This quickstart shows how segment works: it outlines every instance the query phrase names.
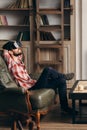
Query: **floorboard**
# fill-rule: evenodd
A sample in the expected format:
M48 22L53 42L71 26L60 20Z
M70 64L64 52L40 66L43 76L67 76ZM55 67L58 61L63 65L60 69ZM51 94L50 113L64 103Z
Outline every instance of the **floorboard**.
M71 115L63 114L61 114L61 111L59 103L55 105L54 105L50 111L45 115L41 117L41 130L62 130L60 129L65 130L87 130L87 124L72 124L72 119ZM10 128L6 127L0 127L0 130L10 130ZM71 108L71 101L69 101L69 105ZM86 111L87 110L86 106L83 111ZM77 111L78 109L78 102L77 104ZM25 128L24 130L29 130ZM33 129L36 130L36 128Z

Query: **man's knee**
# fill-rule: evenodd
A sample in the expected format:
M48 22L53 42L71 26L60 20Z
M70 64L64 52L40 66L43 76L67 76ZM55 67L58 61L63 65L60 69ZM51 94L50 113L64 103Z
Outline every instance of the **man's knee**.
M45 67L44 70L46 72L47 72L52 68L50 67Z

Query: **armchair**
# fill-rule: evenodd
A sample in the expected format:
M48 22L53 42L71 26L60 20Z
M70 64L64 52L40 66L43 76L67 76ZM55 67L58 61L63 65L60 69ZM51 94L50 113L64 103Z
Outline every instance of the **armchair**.
M12 124L13 124L11 128L13 129L11 130L16 130L18 126L18 128L19 130L23 130L23 125L28 123L29 129L32 130L33 130L33 122L35 122L37 129L38 130L40 130L40 115L42 114L46 114L53 102L54 102L55 94L54 90L50 89L46 89L32 90L32 92L26 92L14 82L9 73L5 62L3 57L2 56L2 51L0 51L0 115L6 114L6 115L10 116L12 120ZM33 76L32 74L31 76Z

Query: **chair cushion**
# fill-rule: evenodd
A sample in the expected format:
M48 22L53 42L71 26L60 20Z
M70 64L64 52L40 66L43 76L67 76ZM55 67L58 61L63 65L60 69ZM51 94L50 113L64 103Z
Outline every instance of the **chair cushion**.
M45 88L37 90L32 90L31 93L32 93L30 97L31 105L32 105L32 109L35 110L47 107L52 104L53 101L54 103L55 93L53 89L43 89Z
M7 67L6 63L5 62L2 57L1 55L0 57L0 82L1 86L0 84L0 89L5 88L10 88L14 87L18 88L17 84L15 83L11 77L11 75L10 75L8 70Z

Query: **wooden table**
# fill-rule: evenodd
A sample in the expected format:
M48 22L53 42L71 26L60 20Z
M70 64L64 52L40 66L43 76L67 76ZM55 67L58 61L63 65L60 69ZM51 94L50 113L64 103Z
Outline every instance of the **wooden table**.
M77 80L74 84L69 93L69 97L72 101L73 114L72 115L72 122L73 124L77 123L76 119L77 115L75 114L76 106L76 100L80 101L79 102L79 117L82 118L82 110L81 112L83 104L82 102L83 100L87 100L87 80ZM80 121L80 123L84 123L82 122Z

